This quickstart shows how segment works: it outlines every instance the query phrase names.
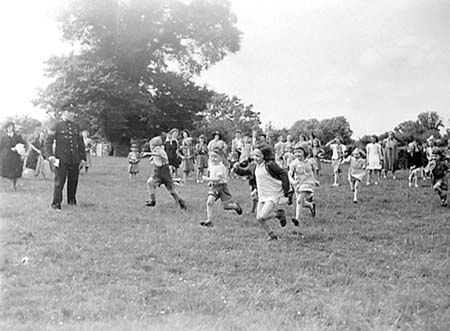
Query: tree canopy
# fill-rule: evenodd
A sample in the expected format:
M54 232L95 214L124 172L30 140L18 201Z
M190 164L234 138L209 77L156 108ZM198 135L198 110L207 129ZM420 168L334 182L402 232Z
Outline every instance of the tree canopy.
M131 137L154 134L174 126L190 128L198 121L209 103L212 92L194 83L192 77L221 60L228 54L236 52L240 46L240 32L236 27L236 18L231 11L229 2L214 0L195 0L191 1L173 0L70 0L56 18L60 23L64 39L73 45L74 50L70 55L54 56L47 61L46 75L53 80L45 89L41 90L35 103L55 116L72 104L78 115L114 143L126 145Z

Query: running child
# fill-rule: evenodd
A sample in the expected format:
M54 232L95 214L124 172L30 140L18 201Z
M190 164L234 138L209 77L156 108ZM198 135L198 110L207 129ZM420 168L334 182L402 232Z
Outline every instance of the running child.
M176 190L175 190L169 167L168 158L166 153L162 145L163 145L161 137L157 136L150 140L150 148L151 152L147 152L142 156L150 156L154 166L154 175L147 180L147 185L149 196L150 198L145 202L146 206L153 207L156 205L156 190L160 185L164 184L167 190L172 196L179 207L184 210L186 207L185 201L181 198Z
M253 158L256 164L253 170L248 170L242 175L251 175L255 177L258 191L258 195L257 220L267 233L267 240L277 240L278 236L273 231L268 221L275 218L279 220L282 227L286 226L286 217L283 209L278 209L278 205L279 201L283 196L288 197L290 193L290 185L287 171L282 168L275 162L273 150L269 145L256 145L253 151ZM240 169L237 163L234 169Z
M294 154L296 158L289 166L289 179L296 192L296 211L295 218L292 219L292 223L296 226L299 226L299 222L302 208L307 208L310 210L312 217L316 217L316 205L314 199L314 189L319 186L319 182L317 181L315 176L316 170L313 158L307 158L308 152L308 146L304 143L297 143L294 148Z
M238 215L242 215L242 209L238 202L234 202L227 186L228 174L227 169L223 163L223 157L219 148L210 149L209 156L208 177L204 177L203 179L208 181L209 191L206 205L207 213L207 220L200 222L200 225L207 227L213 227L213 221L212 223L214 208L216 201L220 199L222 202L224 210L235 210Z
M345 154L346 150L346 146L342 144L341 137L337 137L325 145L328 147L332 150L332 156L331 158L334 178L334 182L331 187L338 187L339 185L340 176L341 170L341 164Z
M352 153L352 154L342 161L342 164L346 163L350 164L348 171L348 180L350 184L351 191L355 192L354 193L353 202L356 203L359 201L357 196L359 187L366 174L366 161L363 157L363 152L359 148L355 148Z

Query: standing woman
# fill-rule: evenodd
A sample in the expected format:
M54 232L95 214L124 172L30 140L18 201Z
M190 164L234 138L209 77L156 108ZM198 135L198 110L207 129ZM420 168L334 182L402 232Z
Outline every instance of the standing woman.
M178 140L177 141L179 130L175 128L171 130L170 130L166 137L166 140L164 144L164 148L168 158L168 163L170 170L172 176L174 176L178 177L178 170L180 163L177 153L179 147Z
M44 152L45 142L44 138L45 134L42 130L35 139L29 142L29 150L25 165L27 169L31 169L35 171L35 175L36 177L42 174L43 179L46 179L44 168L45 162L44 164L45 159L43 155Z
M377 185L380 178L380 173L382 169L383 151L381 146L378 141L378 137L374 134L371 138L371 142L366 145L367 164L366 168L367 172L367 186L370 185L370 178L372 174L375 178L375 185Z
M397 140L394 136L394 134L392 131L388 133L388 137L383 141L384 154L383 161L384 178L386 178L389 171L393 172L392 173L393 179L395 179L395 171L397 170L398 152L398 144Z
M24 141L21 135L15 132L15 124L12 122L8 122L5 127L6 133L1 139L0 144L0 173L1 177L11 179L13 183L13 188L16 189L18 179L22 176L23 164L22 158L20 153L24 150Z

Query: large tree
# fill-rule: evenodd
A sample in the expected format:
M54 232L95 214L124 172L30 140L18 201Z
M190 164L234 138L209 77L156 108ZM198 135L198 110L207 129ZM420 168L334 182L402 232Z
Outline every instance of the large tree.
M436 138L440 138L440 130L444 125L440 117L437 112L421 112L417 117L417 121L405 121L397 125L394 129L394 131L399 138L401 140L406 143L415 140L423 142L432 135Z
M197 126L196 132L211 135L214 131L218 131L222 133L224 139L231 140L236 130L240 130L243 134L250 134L253 130L258 129L261 123L260 118L260 113L253 110L253 105L246 105L236 96L231 97L225 94L213 93L209 101L207 109L200 115L204 115L201 120L197 122L196 128Z
M184 1L180 0L70 0L58 15L64 38L74 46L74 52L69 55L53 57L47 62L47 75L54 80L40 93L36 103L56 115L70 105L74 105L78 115L100 130L116 147L126 145L130 137L153 134L174 126L190 128L207 105L211 95L206 89L193 83L192 77L239 49L240 33L235 26L236 20L227 1L203 0Z

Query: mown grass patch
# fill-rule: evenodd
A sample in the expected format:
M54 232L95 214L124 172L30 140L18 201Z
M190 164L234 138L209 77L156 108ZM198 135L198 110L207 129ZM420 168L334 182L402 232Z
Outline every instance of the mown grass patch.
M128 183L125 158L96 158L91 172L81 176L77 207L64 206L60 213L49 210L53 182L24 178L16 192L10 190L6 182L1 183L1 245L0 268L2 277L1 328L8 330L312 330L448 330L450 325L450 211L441 207L428 182L423 182L420 189L409 189L405 179L383 181L379 186L361 187L361 203L352 204L352 195L346 184L336 189L330 188L331 180L326 171L317 194L318 216L313 220L305 210L299 229L290 224L284 229L274 222L273 226L281 239L276 242L265 242L265 235L251 214L241 216L219 210L214 229L204 229L197 224L206 217L205 204L207 188L192 181L178 189L188 203L188 211L180 211L164 189L159 190L155 209L145 208L143 202L147 198L145 181L150 169L144 162L137 183ZM249 188L245 181L232 180L229 187L235 198L241 201L245 212L250 209ZM294 213L293 207L286 207L290 218Z

